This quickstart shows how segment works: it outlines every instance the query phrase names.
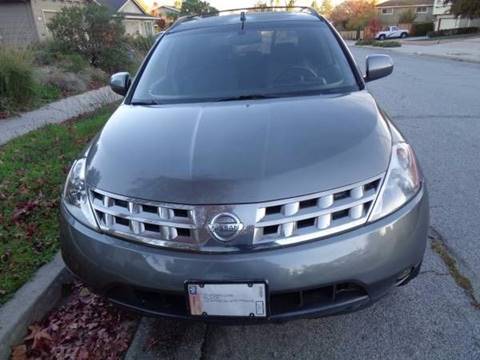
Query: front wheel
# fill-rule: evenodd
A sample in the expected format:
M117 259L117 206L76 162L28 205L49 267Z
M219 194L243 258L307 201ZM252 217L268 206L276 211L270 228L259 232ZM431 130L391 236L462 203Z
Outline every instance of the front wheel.
M408 34L404 32L401 34L401 38L405 38L409 35Z
M386 36L383 34L382 34L377 38L380 40L385 40Z

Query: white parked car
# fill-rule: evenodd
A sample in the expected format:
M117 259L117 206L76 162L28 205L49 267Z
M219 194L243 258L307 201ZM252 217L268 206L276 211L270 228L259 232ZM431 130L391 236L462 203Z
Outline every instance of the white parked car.
M405 29L401 29L397 26L390 26L376 34L375 39L379 40L383 40L393 38L405 38L409 35L409 31Z

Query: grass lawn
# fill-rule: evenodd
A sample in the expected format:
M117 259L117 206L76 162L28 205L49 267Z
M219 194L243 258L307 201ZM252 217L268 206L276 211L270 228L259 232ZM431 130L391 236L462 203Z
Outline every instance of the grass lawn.
M113 111L114 107L108 106L90 115L59 125L50 125L15 139L0 148L0 304L6 302L17 289L26 282L39 267L52 259L59 247L58 205L65 178L72 160L76 158L88 142L102 127Z

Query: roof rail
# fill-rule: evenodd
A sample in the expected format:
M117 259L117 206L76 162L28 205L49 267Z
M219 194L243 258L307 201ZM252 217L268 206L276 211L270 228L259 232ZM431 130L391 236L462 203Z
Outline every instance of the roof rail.
M220 10L214 11L216 12L195 14L180 17L172 24L168 30L170 30L174 28L182 23L193 20L207 17L218 16L223 13L232 12L236 12L247 11L245 12L254 11L264 11L280 9L283 10L300 9L303 13L303 11L307 11L311 14L323 20L323 18L314 8L307 6L293 6L270 6L239 8Z
M187 16L182 16L178 18L175 21L166 31L168 31L181 24L185 22L193 20L200 17L199 15L185 15Z
M319 16L318 12L313 8L308 6L298 6L294 5L296 6L258 6L243 8L239 8L220 10L216 12L205 14L201 14L201 16L212 16L227 12L245 11L258 10L262 11L269 10L281 9L282 10L301 9L303 11L308 10L312 15Z

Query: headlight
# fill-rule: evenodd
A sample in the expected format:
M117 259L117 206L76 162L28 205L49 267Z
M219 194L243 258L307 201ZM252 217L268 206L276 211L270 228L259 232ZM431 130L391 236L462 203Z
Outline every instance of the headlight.
M98 227L92 211L88 197L85 180L86 172L86 158L81 158L83 159L76 160L72 166L68 175L65 186L63 196L63 202L67 209L77 220L86 225L93 228L98 229Z
M395 211L416 195L420 188L421 184L421 175L417 165L415 155L411 147L405 143L400 143L393 146L389 167L383 184L369 219L369 221L375 221Z

